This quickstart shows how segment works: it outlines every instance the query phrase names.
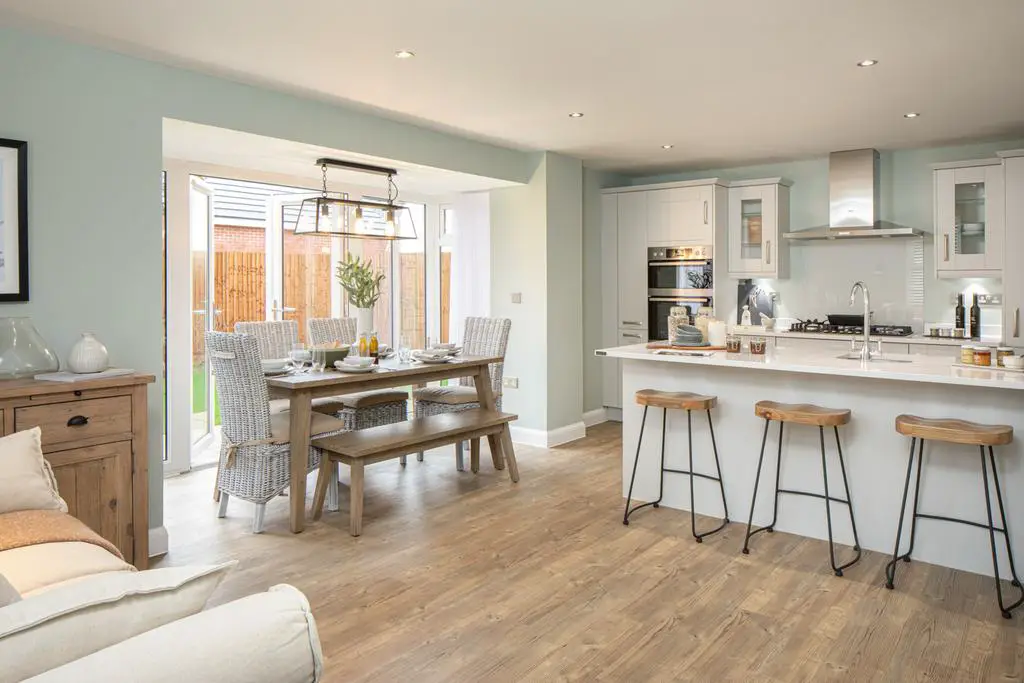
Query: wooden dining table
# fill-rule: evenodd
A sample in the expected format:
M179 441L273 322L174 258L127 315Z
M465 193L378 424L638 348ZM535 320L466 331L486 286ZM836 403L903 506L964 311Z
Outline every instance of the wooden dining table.
M310 425L313 399L381 389L424 384L429 382L473 376L480 407L486 410L496 411L496 403L488 365L504 361L502 357L459 356L444 364L430 364L420 363L402 364L394 357L380 361L377 371L366 373L345 373L332 369L319 373L291 374L267 378L267 385L271 398L288 398L290 406L291 475L290 480L290 527L293 534L303 531L305 522L307 455L311 440ZM508 433L487 438L496 467L504 461L504 449L513 447Z

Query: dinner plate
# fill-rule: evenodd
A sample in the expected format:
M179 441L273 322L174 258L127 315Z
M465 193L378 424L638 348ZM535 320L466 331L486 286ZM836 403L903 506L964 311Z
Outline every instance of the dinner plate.
M362 367L355 366L351 364L347 364L342 361L337 361L334 366L338 371L353 374L363 374L372 372L378 368L373 365Z
M452 361L454 359L450 356L433 357L419 356L413 356L413 359L420 363L429 364L444 364Z

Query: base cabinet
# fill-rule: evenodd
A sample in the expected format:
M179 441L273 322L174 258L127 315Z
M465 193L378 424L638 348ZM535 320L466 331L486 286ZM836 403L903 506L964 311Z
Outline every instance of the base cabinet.
M5 435L39 426L41 430L44 455L52 466L60 494L67 503L71 514L118 547L126 560L141 569L148 567L148 538L147 385L155 380L150 375L128 375L120 377L69 383L29 380L0 380L0 421Z

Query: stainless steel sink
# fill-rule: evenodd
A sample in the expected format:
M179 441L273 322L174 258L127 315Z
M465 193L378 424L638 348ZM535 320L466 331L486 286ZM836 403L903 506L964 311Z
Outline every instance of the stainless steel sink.
M878 362L889 363L911 363L914 361L910 358L897 357L877 354L872 356L869 362L874 363ZM860 352L850 352L837 356L838 359L861 361L863 360L862 356Z

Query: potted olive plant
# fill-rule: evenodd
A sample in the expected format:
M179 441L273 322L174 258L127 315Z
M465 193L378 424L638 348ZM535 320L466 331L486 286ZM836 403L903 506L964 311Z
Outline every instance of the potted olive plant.
M376 270L369 259L362 260L350 252L336 266L336 277L348 296L349 303L356 308L357 328L359 333L369 333L373 325L373 314L372 309L380 298L382 283L385 278L384 273Z

